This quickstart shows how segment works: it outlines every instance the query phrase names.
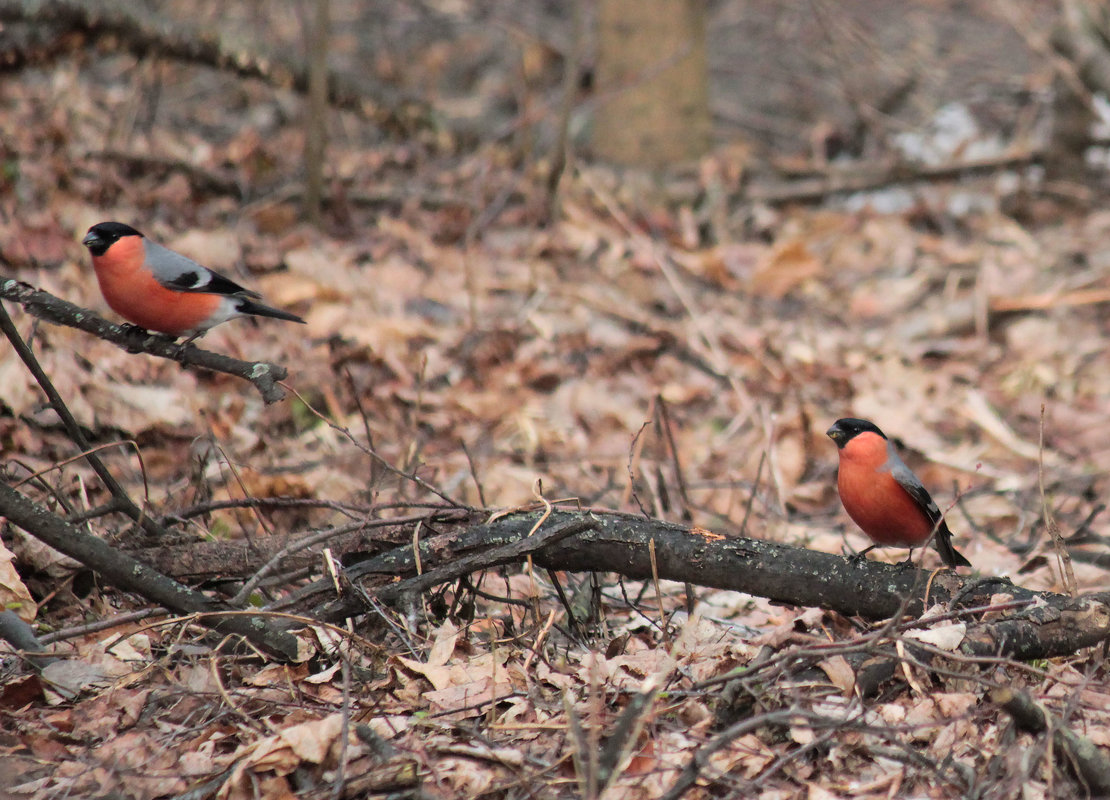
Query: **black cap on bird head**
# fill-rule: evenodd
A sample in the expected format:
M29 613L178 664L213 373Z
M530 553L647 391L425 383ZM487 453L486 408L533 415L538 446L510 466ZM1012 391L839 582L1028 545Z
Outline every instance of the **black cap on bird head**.
M867 432L874 433L883 438L887 438L883 432L873 423L867 420L856 418L843 418L836 421L825 433L837 444L838 448L842 448L857 435Z
M117 222L102 222L91 227L88 231L82 242L90 251L93 255L100 256L113 244L121 238L127 236L143 236L140 232L125 224Z

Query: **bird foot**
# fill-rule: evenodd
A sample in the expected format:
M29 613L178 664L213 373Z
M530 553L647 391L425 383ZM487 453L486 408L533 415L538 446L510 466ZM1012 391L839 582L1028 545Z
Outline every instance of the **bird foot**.
M126 337L135 338L149 336L150 332L146 329L128 322L119 323L119 327ZM133 354L140 353L144 351L136 344L127 344L125 347L126 352Z
M851 554L847 556L849 563L855 566L867 561L866 554L875 548L874 544L860 551Z
M177 345L177 349L174 358L184 366L186 363L186 358L189 354L191 352L197 349L191 338Z

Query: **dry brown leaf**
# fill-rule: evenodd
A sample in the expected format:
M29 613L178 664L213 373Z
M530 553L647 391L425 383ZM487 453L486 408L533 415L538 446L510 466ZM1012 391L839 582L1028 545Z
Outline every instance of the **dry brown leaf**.
M177 766L183 776L187 778L206 776L216 772L218 766L213 754L214 742L210 739L193 748L187 749L180 753Z
M818 662L818 666L835 686L847 697L851 697L854 692L856 679L854 670L844 656L836 655Z
M621 654L606 660L607 681L615 685L632 687L648 676L670 671L674 664L674 659L666 649L657 647L634 653Z
M337 662L315 674L309 675L304 678L305 682L311 684L321 684L330 683L343 664Z
M409 729L414 721L412 716L406 713L392 716L379 716L364 720L363 724L367 725L375 734L385 739L391 739Z
M813 742L816 736L814 730L809 726L789 726L788 733L791 739L796 743L804 746Z
M938 710L936 704L930 696L920 698L908 705L905 720L906 726L911 726L914 730L911 736L916 740L930 740L934 734L930 729L930 724L936 722Z
M807 785L807 800L840 800L843 795L835 793L816 784L811 783Z
M915 629L907 631L903 636L929 644L946 651L954 651L962 642L966 634L967 627L966 623L961 622L935 626L928 629Z
M438 666L447 664L453 656L460 632L457 626L450 620L446 620L435 633L435 639L427 657L427 664Z
M101 740L112 738L121 731L133 725L138 720L150 694L150 689L113 689L79 703L74 708L71 716L73 735Z
M780 299L807 281L820 275L822 271L821 263L808 248L806 242L800 239L794 239L776 244L772 251L758 264L752 276L749 286L752 292L768 296L774 299Z
M288 687L297 681L308 676L308 667L304 664L298 664L294 666L276 663L267 665L260 670L246 677L245 681L247 685L262 687Z
M413 659L401 657L397 660L410 670L426 677L437 690L449 687L458 673L456 667L446 666L453 655L460 630L448 619L439 628L426 662L420 662Z
M803 631L812 629L820 625L825 612L819 608L810 608L799 612L794 616L788 616L779 621L775 628L765 633L756 639L752 644L763 645L777 648L801 635Z
M899 725L905 721L907 714L907 707L899 703L884 703L878 707L877 711L883 720L889 724L894 725Z
M423 696L439 716L442 712L445 719L454 720L480 716L490 710L490 702L497 698L512 695L514 688L510 682L495 682L490 678L479 678L442 689L425 692Z
M980 698L978 694L968 692L964 693L942 692L933 695L942 715L950 718L967 714L970 710L978 704Z
M222 800L238 800L252 796L250 775L270 772L279 777L289 774L306 762L312 764L322 764L333 749L338 747L338 741L343 725L342 714L335 713L321 719L313 720L290 726L277 734L240 748L236 755L237 763L232 773L216 795ZM352 730L349 734L348 754L353 757L360 747Z
M470 758L445 757L436 759L436 774L438 779L448 785L453 797L479 796L488 791L493 785L498 776L497 772Z
M712 767L724 774L737 772L746 778L754 778L776 758L776 754L754 734L746 734L710 756L709 762Z
M4 386L3 397L4 402L17 417L27 414L33 406L41 402L41 396L27 372L26 367L12 348L6 347L0 354L0 386Z
M257 795L258 800L296 800L298 793L294 792L286 776L269 776L261 778L258 782Z
M14 566L15 555L0 541L0 608L14 611L23 621L30 623L34 621L37 608L31 597L30 592L24 584Z

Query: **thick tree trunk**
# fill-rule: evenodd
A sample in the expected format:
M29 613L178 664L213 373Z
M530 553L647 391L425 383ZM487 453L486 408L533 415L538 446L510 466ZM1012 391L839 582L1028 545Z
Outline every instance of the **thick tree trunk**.
M601 100L594 127L593 146L597 156L622 164L652 167L698 158L708 150L710 139L704 0L601 0L599 7L599 47L597 67L597 85Z

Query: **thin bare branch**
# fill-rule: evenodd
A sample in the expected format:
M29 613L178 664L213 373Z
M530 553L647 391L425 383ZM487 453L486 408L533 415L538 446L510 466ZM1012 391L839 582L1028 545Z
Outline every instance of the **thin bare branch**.
M287 370L281 366L265 362L246 362L225 355L203 350L192 345L183 347L164 335L150 333L137 328L114 325L93 312L57 297L45 291L16 280L0 281L0 298L20 304L26 312L37 318L56 324L72 327L95 335L133 353L142 353L175 361L186 367L194 367L239 377L252 383L267 403L274 403L284 398L285 394L277 383L288 376Z

